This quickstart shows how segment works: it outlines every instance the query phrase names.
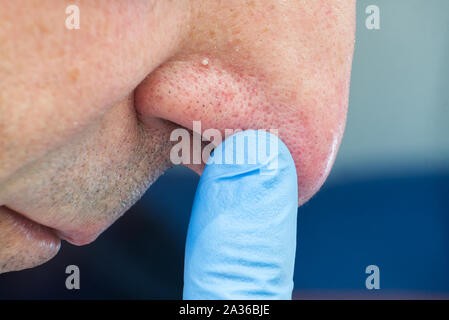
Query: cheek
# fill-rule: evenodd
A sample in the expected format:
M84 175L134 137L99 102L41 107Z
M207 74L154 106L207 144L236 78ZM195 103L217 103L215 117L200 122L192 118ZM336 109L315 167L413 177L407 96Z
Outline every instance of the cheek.
M201 121L201 131L211 128L218 129L224 134L225 129L262 129L266 130L277 129L281 138L290 150L295 161L298 173L299 201L302 205L319 189L327 176L334 160L343 133L346 113L347 87L343 84L334 90L325 90L327 83L320 83L306 95L301 95L299 89L290 90L277 88L261 76L256 77L249 72L244 73L232 66L224 64L220 61L199 56L190 56L187 60L179 59L167 62L153 73L135 90L135 106L143 121L150 125L154 125L154 119L168 120L189 129L193 129L193 121Z
M130 206L141 197L142 193L169 167L167 156L170 146L166 143L169 139L168 130L147 130L141 127L135 116L131 95L114 106L101 118L70 143L48 154L32 165L25 168L8 183L5 205L40 224L53 228L59 236L73 244L82 245L91 242L123 213Z

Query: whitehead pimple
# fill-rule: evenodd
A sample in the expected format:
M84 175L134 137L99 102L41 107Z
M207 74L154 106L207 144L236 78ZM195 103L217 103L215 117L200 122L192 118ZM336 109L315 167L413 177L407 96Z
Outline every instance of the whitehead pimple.
M208 66L209 62L207 58L206 58L202 60L201 64L204 66Z

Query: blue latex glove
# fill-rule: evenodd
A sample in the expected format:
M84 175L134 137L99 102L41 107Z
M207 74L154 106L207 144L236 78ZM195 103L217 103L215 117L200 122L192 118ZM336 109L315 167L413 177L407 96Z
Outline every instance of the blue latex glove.
M205 168L197 189L187 236L185 259L184 288L183 299L291 299L293 287L293 276L296 245L296 227L298 200L296 169L292 158L286 146L274 135L261 131L248 130L229 137L215 149ZM244 152L244 164L213 164L224 155L234 157L242 155L243 148L236 147L236 140L243 137L247 140L246 150L248 145L277 143L277 152L268 152L270 156L263 159L256 159L248 152ZM227 151L231 148L236 151L233 155Z

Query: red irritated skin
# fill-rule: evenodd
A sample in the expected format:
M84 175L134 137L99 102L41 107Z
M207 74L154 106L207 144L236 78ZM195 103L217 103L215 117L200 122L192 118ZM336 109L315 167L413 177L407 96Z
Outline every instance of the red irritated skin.
M280 137L291 151L298 172L299 202L304 203L320 188L330 170L341 140L345 124L355 27L355 0L210 0L206 1L192 0L80 0L76 2L80 10L80 29L70 30L65 27L65 9L74 2L67 0L0 0L0 164L0 273L39 265L57 254L61 238L79 246L93 241L132 205L171 164L169 157L171 148L170 134L176 126L192 129L193 121L200 120L203 129L278 129Z
M292 7L279 3L267 6L262 2L258 3L252 2L248 12L243 12L239 7L240 1L218 2L219 9L210 10L209 5L195 12L190 36L181 50L148 76L135 92L135 104L142 119L151 123L156 119L168 120L191 130L194 121L201 121L202 130L213 128L221 130L223 135L225 129L278 129L280 137L291 151L297 167L299 190L299 203L303 204L316 193L327 177L334 161L344 130L346 116L353 48L354 15L352 2L337 1L331 5L323 2L319 5L299 1ZM219 12L219 16L205 14L207 10ZM201 166L193 167L196 171L201 172Z

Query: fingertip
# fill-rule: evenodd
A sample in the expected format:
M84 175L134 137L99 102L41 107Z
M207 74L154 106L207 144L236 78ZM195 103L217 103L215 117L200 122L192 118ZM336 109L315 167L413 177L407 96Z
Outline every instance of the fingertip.
M270 175L274 176L286 171L291 175L284 176L293 179L297 179L295 163L286 145L279 139L275 133L262 130L247 130L238 132L224 140L221 144L216 147L207 161L203 175L205 179L214 178L238 176L242 174L265 175Z
M229 137L215 149L207 164L197 189L190 222L186 246L184 299L289 299L293 286L293 270L296 245L297 183L295 165L288 149L276 135L262 131L248 130Z

